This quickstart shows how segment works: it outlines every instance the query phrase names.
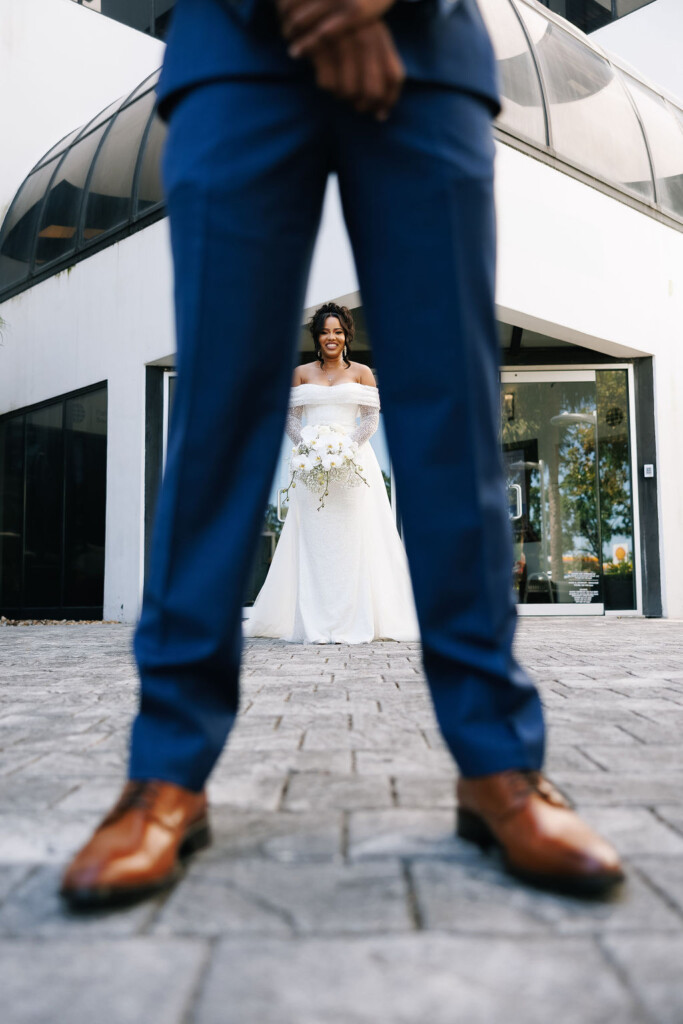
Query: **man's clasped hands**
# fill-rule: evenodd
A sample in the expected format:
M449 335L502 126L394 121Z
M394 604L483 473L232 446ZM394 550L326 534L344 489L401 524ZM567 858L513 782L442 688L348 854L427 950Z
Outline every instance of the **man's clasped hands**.
M380 120L385 120L398 98L405 78L405 71L391 33L382 17L396 0L276 0L282 31L292 57L310 59L314 68L318 86L341 99L348 101L360 112L371 114Z

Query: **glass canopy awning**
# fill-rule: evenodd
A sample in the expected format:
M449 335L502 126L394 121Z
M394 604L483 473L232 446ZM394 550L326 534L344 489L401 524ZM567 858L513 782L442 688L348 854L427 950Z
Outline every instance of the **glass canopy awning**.
M683 229L683 108L603 52L590 38L535 0L478 0L490 32L498 61L503 109L496 123L498 135L506 144L535 152L561 169ZM156 71L123 100L118 100L83 127L66 136L37 163L19 189L0 230L0 301L164 215L159 168L165 130L154 110Z

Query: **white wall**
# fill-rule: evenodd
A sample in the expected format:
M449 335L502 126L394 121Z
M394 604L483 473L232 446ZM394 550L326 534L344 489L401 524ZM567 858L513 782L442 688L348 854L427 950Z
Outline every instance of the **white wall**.
M0 163L0 223L21 182L40 157L69 132L85 123L114 100L130 91L162 63L164 46L161 42L68 0L0 0L0 137L3 141Z
M7 322L0 345L0 411L7 412L106 380L108 386L107 501L105 555L105 618L134 622L138 612L143 558L142 548L144 444L145 363L173 352L174 338L168 222L163 220L66 271L46 280L0 306L0 313Z
M664 614L683 618L683 475L680 471L680 448L683 435L683 403L678 399L683 389L683 234L511 148L500 145L498 153L499 264L497 298L500 318L611 355L620 356L654 355L661 542L663 554Z
M679 0L654 0L654 2L618 20L591 34L591 40L595 41L606 50L622 58L652 81L683 102L683 62L681 48L683 37L683 3Z
M676 401L683 388L683 234L511 148L498 146L499 272L497 299L501 319L612 355L653 355L655 360L662 542L665 555L665 614L683 618L683 476L680 472L680 440L683 436L683 403ZM169 356L173 350L172 291L166 220L138 233L2 304L0 312L8 324L0 351L0 414L106 379L109 383L109 435L105 599L105 616L132 621L137 614L142 566L142 525L144 453L144 364ZM353 293L358 286L334 187L329 191L307 297L307 305Z

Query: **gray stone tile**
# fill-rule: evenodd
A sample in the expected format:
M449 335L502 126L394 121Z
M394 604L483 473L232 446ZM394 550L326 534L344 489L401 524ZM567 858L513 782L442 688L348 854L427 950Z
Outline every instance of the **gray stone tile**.
M401 729L393 725L378 721L374 727L357 728L354 722L351 727L332 731L314 727L307 730L303 744L303 750L349 749L358 751L377 750L384 750L396 745L398 749L408 752L416 751L420 752L428 747L424 737L414 727L410 729Z
M240 862L223 863L208 861L193 864L185 877L168 898L151 928L151 933L158 936L199 936L207 938L232 934L273 936L293 934L293 921L287 909L280 901L273 902L263 895L254 879L260 862L249 862L251 870L246 878Z
M85 814L61 814L55 811L43 815L8 813L0 815L0 863L11 864L35 864L60 863L87 840L99 819Z
M428 929L503 935L551 933L560 934L594 934L613 931L654 930L680 931L681 919L632 871L626 884L606 899L590 901L543 892L521 884L504 873L498 857L481 855L450 862L431 860L415 861L411 867L420 912Z
M208 790L211 803L217 806L229 806L268 810L275 810L280 803L286 780L286 774L281 774L273 776L232 773L228 775L216 775L210 782Z
M461 856L469 853L469 848L455 837L455 814L453 810L415 810L394 809L386 811L358 812L350 814L349 821L348 853L350 860L368 860L378 858L412 858Z
M202 861L224 861L231 858L265 857L285 863L294 862L325 861L341 858L342 844L342 814L335 808L332 813L322 813L319 809L310 813L296 813L261 811L214 805L209 811L213 838L212 846L202 853Z
M60 940L65 939L85 940L101 937L125 937L139 932L151 918L156 907L153 901L106 913L70 913L58 895L63 866L50 866L37 869L10 894L0 908L0 937L12 936Z
M665 745L660 743L655 745L641 745L607 746L591 743L585 745L585 749L589 752L590 756L610 772L630 772L636 769L640 771L651 771L658 768L663 772L676 771L683 771L683 744Z
M41 753L31 753L23 754L19 748L11 747L4 750L0 750L0 779L8 779L27 769L42 758Z
M568 1024L644 1024L641 1014L616 974L590 940L530 941L433 935L367 939L224 941L218 946L198 1005L196 1024L224 1024L226 1007L240 1006L239 1024L379 1024L454 1024L454 1020L475 1024L548 1024L549 1019Z
M654 1024L679 1024L683 1019L683 973L680 968L683 961L683 936L640 935L636 936L611 936L605 940L606 951L615 961L646 1009L648 1020Z
M623 748L625 744L632 746L638 746L638 740L626 732L619 725L610 723L586 721L583 715L573 724L560 724L552 717L548 727L548 742L553 747L558 747L566 745L591 747L595 745L616 745Z
M589 772L559 771L554 773L553 781L563 789L582 808L593 804L614 805L646 805L658 802L683 803L683 771L654 773L650 771L637 773L637 764L633 763L629 772Z
M678 805L659 805L655 807L655 813L665 822L671 827L675 829L679 835L683 835L683 793L681 799Z
M14 865L0 864L0 904L26 879L28 875L33 869L27 865Z
M330 773L343 773L350 772L352 767L352 754L349 750L302 751L262 750L257 752L239 751L232 752L226 749L212 778L226 778L232 775L243 775L250 773L255 776L262 775L273 777L286 774L291 771Z
M617 848L622 856L629 856L641 854L676 854L683 855L683 836L665 824L649 809L640 807L593 807L585 807L582 813L582 817Z
M679 854L675 856L638 856L633 858L633 862L659 892L679 910L683 926L683 857Z
M86 779L95 775L123 777L126 769L126 759L119 752L93 749L82 753L72 753L60 750L52 753L46 753L21 770L27 776L43 775L47 777L74 776Z
M443 777L431 778L427 776L413 774L411 775L400 775L394 778L393 785L398 805L407 808L454 808L456 803L456 780L454 775Z
M434 777L441 775L448 777L455 776L455 767L450 755L442 751L433 751L426 749L407 752L389 750L380 752L370 751L359 751L356 756L357 769L360 774L367 775L379 774L392 776L411 775L423 775Z
M313 772L291 775L283 806L288 811L306 811L314 809L328 809L353 810L361 808L371 808L392 807L392 799L389 778L381 776L339 775L321 776Z
M614 899L603 904L566 900L519 886L502 874L496 861L452 836L456 767L442 748L421 666L419 645L303 646L252 640L246 644L242 713L210 785L215 843L191 862L189 871L171 895L121 913L68 918L55 895L61 866L116 798L125 769L127 739L138 693L127 627L42 627L0 630L0 807L6 856L0 876L0 930L25 949L73 948L156 949L180 936L197 936L188 948L203 950L218 937L217 965L231 952L229 1022L268 1024L270 1008L279 1024L349 1024L369 1020L383 1024L453 1023L453 1004L466 1022L530 1024L555 1016L562 1024L646 1024L645 1002L654 1021L662 1004L679 1024L671 992L678 970L682 929L683 753L678 742L683 722L682 624L656 620L520 621L517 652L539 679L550 729L548 770L595 826L615 842L626 858L630 882ZM213 968L201 1007L195 1005L199 976L166 1004L165 1022L226 1022L226 1003L218 999L225 972ZM652 959L662 971L628 961L627 951L664 936ZM65 968L59 976L60 992L79 987L80 975ZM252 969L262 988L239 987ZM133 980L133 961L123 958L122 976ZM286 780L291 805L278 799ZM265 985L267 1013L259 1003Z
M69 789L60 799L53 801L53 806L61 812L70 814L84 812L97 812L103 815L110 810L120 795L124 780L113 776L102 781L98 779L92 780L87 779L69 780Z
M2 992L4 1024L42 1024L65 1021L74 1024L182 1024L208 954L205 943L174 939L168 940L131 938L125 942L87 939L48 943L14 939L0 942L0 988Z
M544 769L551 778L558 771L590 771L595 772L601 770L597 763L590 759L590 755L572 746L555 746L551 744L548 748Z
M407 931L412 928L403 876L399 865L393 862L350 865L334 863L300 863L282 864L271 860L237 859L221 862L199 857L192 865L186 877L164 906L153 928L155 934L217 935L238 932L339 934Z
M0 814L11 812L21 814L25 812L37 813L43 811L64 799L79 786L81 780L67 777L55 778L38 776L27 777L20 774L19 777L0 778Z

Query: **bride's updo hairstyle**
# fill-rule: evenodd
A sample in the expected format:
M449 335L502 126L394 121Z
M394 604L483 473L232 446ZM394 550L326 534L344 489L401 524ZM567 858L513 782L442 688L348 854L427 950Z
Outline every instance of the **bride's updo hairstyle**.
M308 328L312 337L317 358L320 363L321 370L324 366L324 362L319 344L319 338L324 328L326 319L331 316L339 320L345 335L345 349L343 358L346 366L350 367L351 363L348 357L354 340L355 328L352 314L346 306L340 306L333 302L328 302L323 305L313 314L308 323Z

